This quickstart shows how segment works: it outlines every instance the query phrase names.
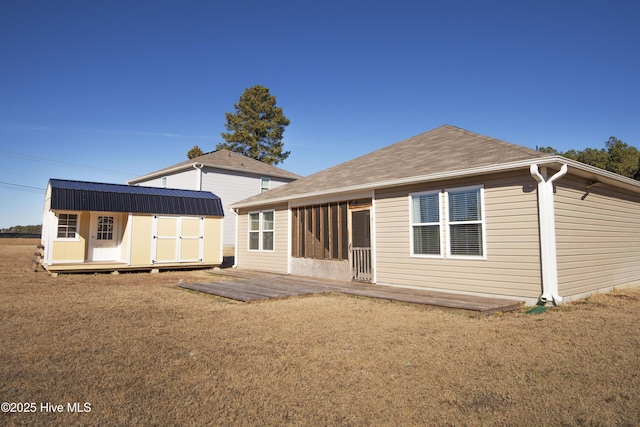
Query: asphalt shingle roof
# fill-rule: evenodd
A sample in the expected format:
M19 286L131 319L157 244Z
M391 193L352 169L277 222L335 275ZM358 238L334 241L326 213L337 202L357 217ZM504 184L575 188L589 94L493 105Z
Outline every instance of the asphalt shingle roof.
M425 176L493 165L549 157L549 155L538 151L475 133L450 125L445 125L396 143L360 157L348 161L264 193L238 202L233 206L238 206L276 199L302 197L306 194L311 194L359 186L368 186L375 187L376 183L414 177Z

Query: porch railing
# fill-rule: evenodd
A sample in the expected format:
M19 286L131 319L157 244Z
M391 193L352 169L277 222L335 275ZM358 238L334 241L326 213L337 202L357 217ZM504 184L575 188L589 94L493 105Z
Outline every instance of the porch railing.
M351 276L353 281L368 282L372 282L372 272L371 247L351 247Z

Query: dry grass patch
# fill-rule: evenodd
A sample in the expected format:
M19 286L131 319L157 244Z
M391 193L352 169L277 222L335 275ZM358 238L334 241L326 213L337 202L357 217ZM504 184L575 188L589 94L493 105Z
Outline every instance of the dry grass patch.
M178 280L202 281L207 272L189 271L111 275L62 275L56 278L28 271L36 241L0 239L0 318L0 401L50 403L91 402L91 413L64 413L0 414L3 425L499 425L640 425L640 289L630 289L592 297L584 302L567 304L539 315L527 315L522 312L481 318L414 305L335 295L316 296L251 304L243 304L177 288Z

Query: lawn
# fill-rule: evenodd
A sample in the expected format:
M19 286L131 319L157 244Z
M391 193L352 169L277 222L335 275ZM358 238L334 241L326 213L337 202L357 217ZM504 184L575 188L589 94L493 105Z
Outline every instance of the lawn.
M209 271L182 271L154 274L147 273L49 276L45 273L29 271L37 240L0 238L0 345L0 400L32 413L0 413L1 425L437 425L628 425L640 425L640 289L625 289L556 307L536 316L518 312L481 317L415 305L337 295L327 295L245 304L177 288L178 281L216 280Z

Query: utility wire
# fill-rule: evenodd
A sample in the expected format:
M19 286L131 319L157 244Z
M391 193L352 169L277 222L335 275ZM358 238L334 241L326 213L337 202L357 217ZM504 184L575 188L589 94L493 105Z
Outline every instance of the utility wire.
M136 174L119 171L91 166L75 164L75 163L66 162L49 159L7 151L5 150L0 150L0 154L2 154L14 157L28 160L41 162L60 165L82 169L88 170L105 172L113 174L116 174L128 177L136 176Z
M17 184L10 183L4 182L0 182L0 188L1 188L20 191L36 193L41 193L45 191L45 189L41 188L34 187Z

